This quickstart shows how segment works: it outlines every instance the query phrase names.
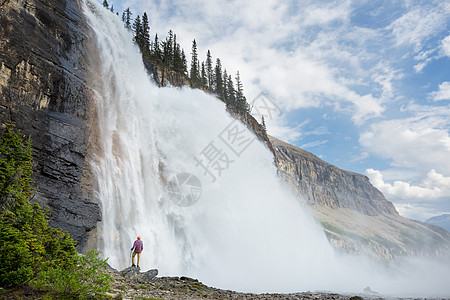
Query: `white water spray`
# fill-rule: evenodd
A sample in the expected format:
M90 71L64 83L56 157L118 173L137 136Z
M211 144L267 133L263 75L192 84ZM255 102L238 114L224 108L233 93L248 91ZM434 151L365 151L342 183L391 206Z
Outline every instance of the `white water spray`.
M157 268L162 275L185 275L195 277L212 286L252 292L324 290L359 292L369 285L375 290L387 293L426 293L428 288L434 288L433 292L450 294L449 289L442 280L424 281L420 272L396 273L397 279L388 277L375 266L366 261L350 257L336 257L323 232L308 212L284 187L277 175L271 152L247 132L238 140L233 134L246 129L227 114L223 102L198 90L171 88L158 88L145 71L138 48L132 42L132 35L117 17L96 3L85 0L84 9L88 22L95 32L98 50L100 74L96 91L100 151L93 163L98 185L98 196L102 206L102 221L99 231L99 247L113 267L121 269L130 265L130 248L137 235L143 236L144 248L141 260L141 269ZM168 181L181 173L188 173L197 177L202 184L201 197L195 204L185 207L176 205L170 198ZM198 162L202 159L211 158L214 153L217 159L207 173ZM241 147L236 151L233 146Z

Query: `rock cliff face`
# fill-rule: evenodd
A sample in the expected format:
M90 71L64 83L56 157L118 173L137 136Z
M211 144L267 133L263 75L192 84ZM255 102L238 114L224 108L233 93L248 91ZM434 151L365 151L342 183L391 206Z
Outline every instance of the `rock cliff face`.
M169 69L156 61L152 61L144 59L144 64L146 68L148 73L152 76L156 83L161 87L169 85L169 84L176 87L190 86L189 79L184 75Z
M450 252L450 234L441 228L401 217L395 209L392 203L386 200L380 191L373 187L366 176L342 170L321 160L313 154L271 137L270 138L275 154L279 174L288 184L301 201L305 201L310 207L317 220L321 223L330 242L334 247L343 252L368 255L384 259L390 259L400 256L448 256Z
M0 123L14 123L25 135L31 135L33 142L34 178L36 183L36 195L34 199L50 208L52 218L51 225L69 231L82 248L89 233L95 226L100 217L100 211L98 205L86 197L81 183L82 179L88 177L84 164L88 144L91 116L89 90L84 78L88 64L86 55L87 27L76 2L69 0L0 0Z
M296 193L305 197L309 205L317 205L326 206L332 208L346 208L354 210L366 215L373 216L384 214L398 215L392 203L386 200L382 193L374 187L366 176L359 174L342 170L334 166L323 161L314 155L308 152L281 141L270 136L270 140L273 145L278 162L279 175L286 180Z

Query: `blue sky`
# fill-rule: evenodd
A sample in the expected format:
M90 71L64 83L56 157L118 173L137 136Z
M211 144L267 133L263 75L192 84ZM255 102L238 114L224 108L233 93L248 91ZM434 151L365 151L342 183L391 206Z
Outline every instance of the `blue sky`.
M371 181L396 207L401 214L409 218L421 220L450 211L450 1L372 1L278 1L274 0L222 1L201 0L179 1L110 0L118 12L129 6L135 16L146 11L149 15L152 38L156 31L160 38L165 36L169 29L173 29L186 53L190 53L191 41L196 38L201 60L205 60L206 52L209 48L214 58L219 57L230 75L239 70L247 98L250 103L262 92L279 108L280 113L266 120L269 134L298 146L343 169L367 175Z

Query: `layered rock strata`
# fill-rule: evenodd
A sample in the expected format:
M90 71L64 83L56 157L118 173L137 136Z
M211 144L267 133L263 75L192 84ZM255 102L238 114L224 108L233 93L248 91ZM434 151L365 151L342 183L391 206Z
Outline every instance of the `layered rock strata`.
M34 179L36 183L35 200L48 207L52 216L51 225L66 230L83 246L89 233L95 226L100 217L100 211L97 203L87 197L81 183L84 177L89 176L84 165L87 150L92 114L89 93L85 78L89 64L86 54L87 50L88 30L76 1L30 0L1 0L0 13L0 120L1 124L12 123L25 134L31 136L33 143Z
M308 204L317 220L321 223L330 243L341 252L372 256L383 259L391 259L402 256L450 256L450 234L444 229L424 223L410 220L400 216L391 202L387 201L380 191L374 187L366 176L342 170L322 160L315 155L274 138L270 137L275 153L279 175L285 180L299 200Z

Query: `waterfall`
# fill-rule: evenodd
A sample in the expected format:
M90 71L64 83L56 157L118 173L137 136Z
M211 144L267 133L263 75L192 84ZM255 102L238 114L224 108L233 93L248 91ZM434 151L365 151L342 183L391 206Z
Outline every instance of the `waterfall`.
M277 175L272 153L241 123L230 116L220 100L197 89L168 87L159 89L145 70L139 50L132 40L132 33L124 27L119 18L93 1L85 0L83 7L88 23L93 29L99 58L98 62L99 74L95 79L95 96L98 127L98 149L92 163L98 186L96 193L102 208L102 220L99 226L99 248L114 268L121 269L130 265L130 247L139 234L143 239L144 249L141 259L141 270L157 268L161 275L191 276L213 286L251 292L324 290L345 291L362 291L367 285L388 292L399 290L411 291L411 283L403 272L402 280L393 281L385 277L379 267L364 259L339 256L333 252L322 229L303 205L285 187ZM417 275L417 291L430 287ZM440 288L441 280L434 284Z

